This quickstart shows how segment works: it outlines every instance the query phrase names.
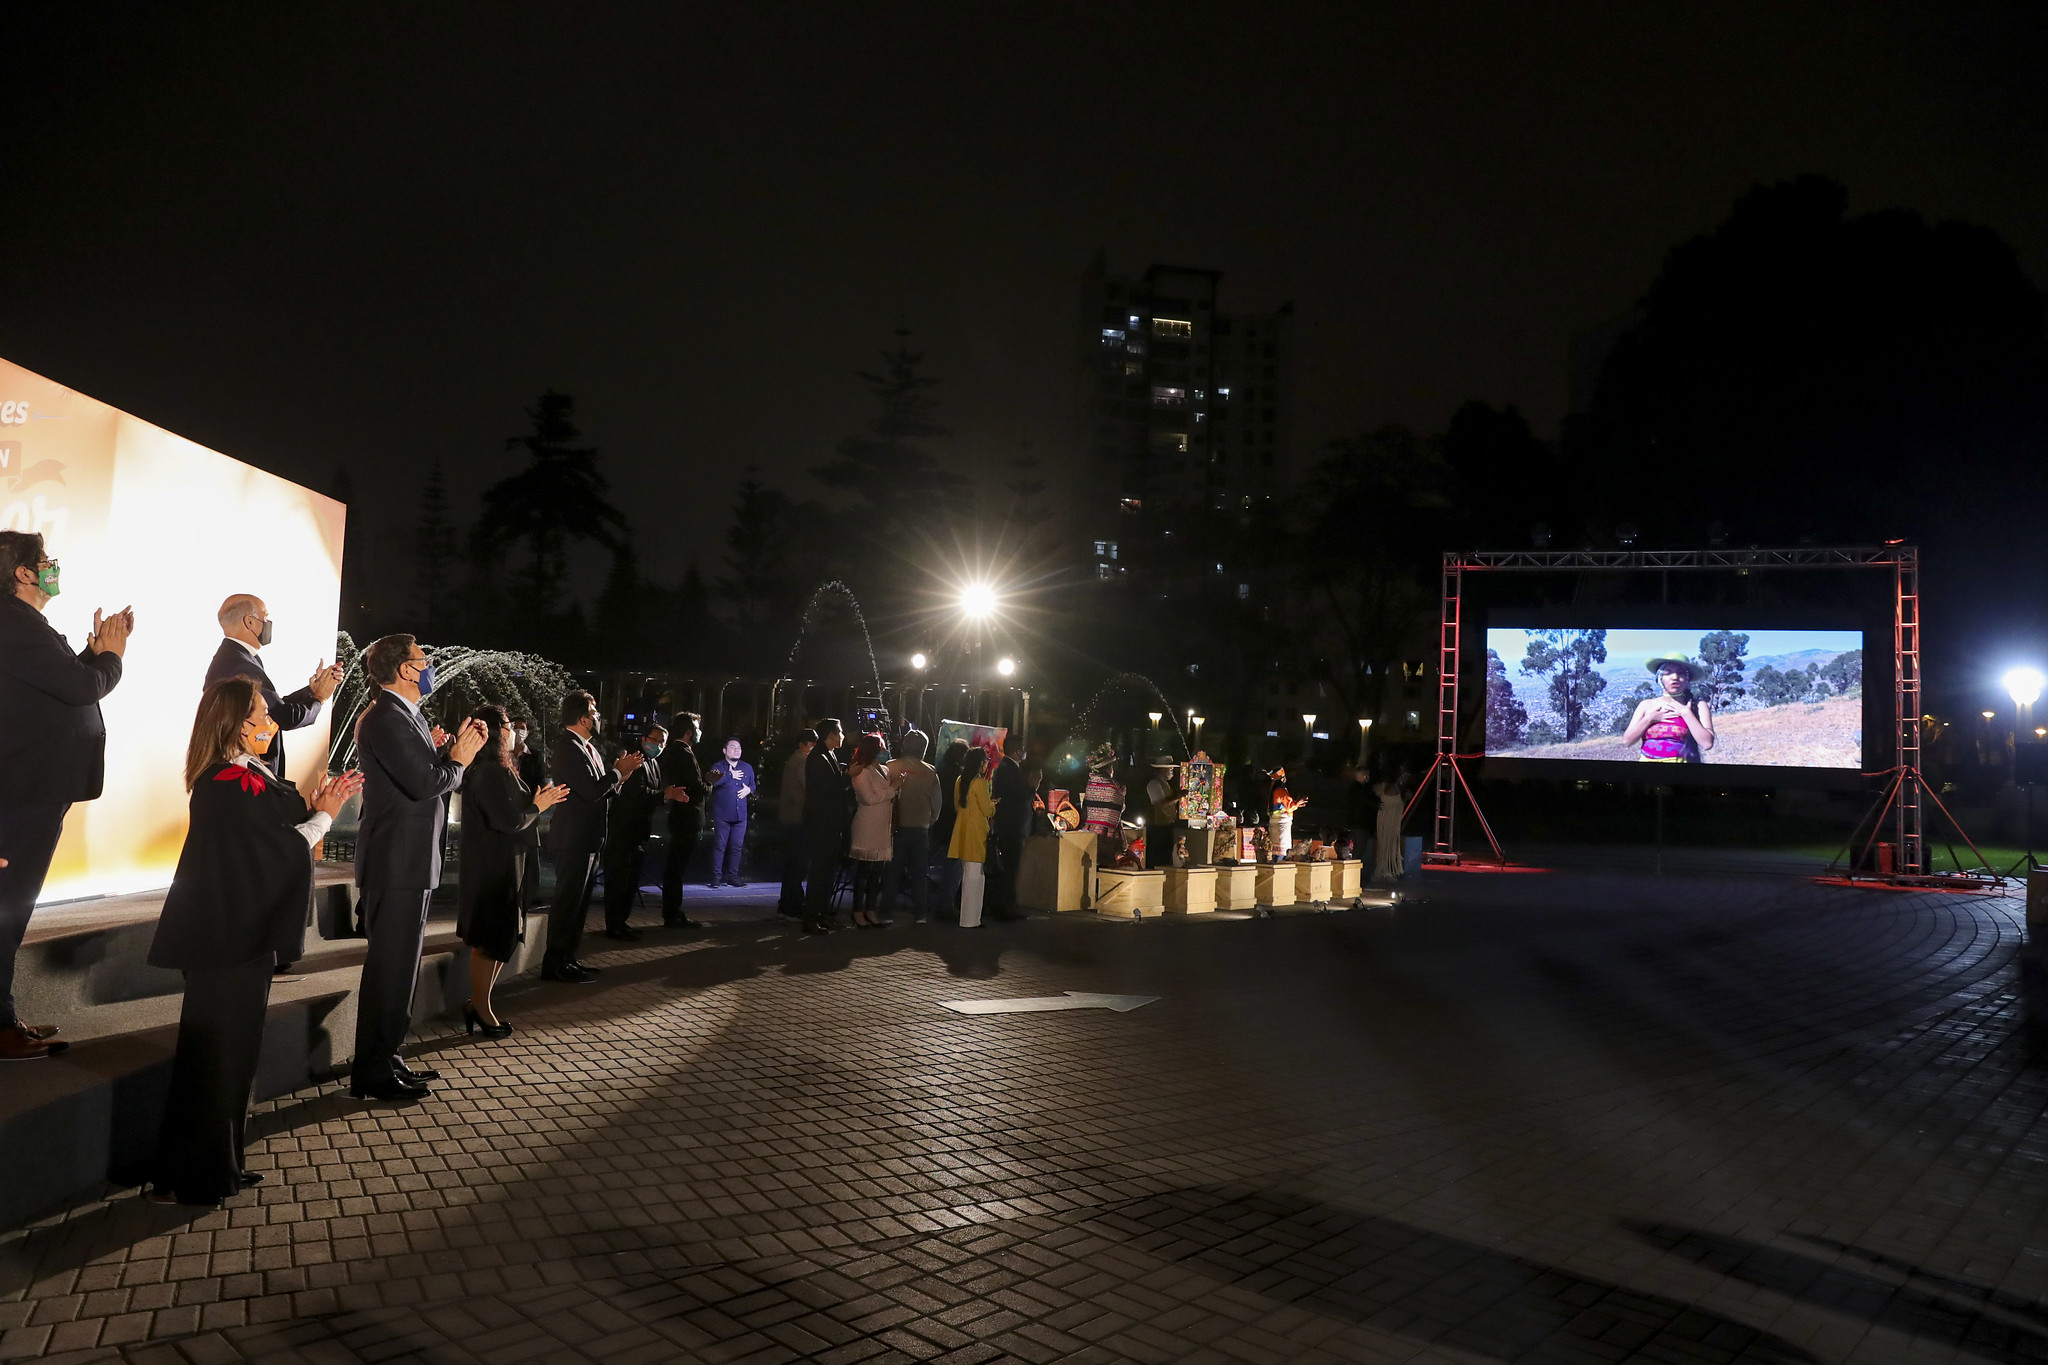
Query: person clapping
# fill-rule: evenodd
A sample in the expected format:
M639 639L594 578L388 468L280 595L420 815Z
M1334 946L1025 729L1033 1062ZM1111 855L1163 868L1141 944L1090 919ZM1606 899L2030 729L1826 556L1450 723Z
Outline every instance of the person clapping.
M504 708L486 704L473 713L486 735L482 752L467 770L462 783L461 874L458 880L458 934L470 948L470 996L464 1007L465 1031L501 1039L513 1031L494 1011L491 991L500 972L524 937L523 886L530 849L527 835L541 813L568 798L568 787L558 784L529 788L515 767L516 734Z
M245 1124L261 1046L274 960L300 954L313 881L312 852L343 803L363 785L356 772L321 779L310 804L262 761L280 731L254 681L235 676L205 689L188 746L184 777L190 794L190 825L147 961L184 972L185 990L170 1088L160 1134L151 1200L213 1206L261 1179L244 1167Z

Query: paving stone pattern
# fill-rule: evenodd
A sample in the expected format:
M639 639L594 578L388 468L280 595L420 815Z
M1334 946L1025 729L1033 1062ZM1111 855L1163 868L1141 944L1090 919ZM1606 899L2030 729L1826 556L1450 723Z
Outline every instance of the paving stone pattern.
M254 1162L271 1180L221 1213L157 1208L121 1190L0 1238L0 1358L136 1361L1049 1362L1622 1361L2015 1361L2048 1359L2046 974L2025 954L2018 901L1824 888L1786 878L1430 874L1428 903L1386 912L1131 925L1073 917L964 931L945 924L803 940L778 921L661 934L607 955L599 988L523 987L502 1001L519 1031L501 1043L437 1036L418 1049L446 1078L429 1103L365 1107L328 1085L262 1107ZM1070 990L1159 995L1140 1011L958 1017L938 1001Z

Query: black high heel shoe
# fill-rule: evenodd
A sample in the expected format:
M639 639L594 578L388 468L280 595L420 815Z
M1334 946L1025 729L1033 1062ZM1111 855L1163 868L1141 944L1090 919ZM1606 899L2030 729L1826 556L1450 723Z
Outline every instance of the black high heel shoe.
M464 1013L465 1031L466 1035L481 1031L488 1039L502 1039L511 1035L513 1028L509 1022L500 1021L496 1025L484 1022L472 1005L465 1005Z

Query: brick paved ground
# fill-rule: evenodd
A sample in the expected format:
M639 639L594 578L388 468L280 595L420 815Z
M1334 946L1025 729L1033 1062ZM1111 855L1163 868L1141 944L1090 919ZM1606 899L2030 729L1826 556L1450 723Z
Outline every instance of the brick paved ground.
M147 1361L1195 1361L2048 1360L2048 1143L2044 976L2023 955L2017 902L1820 888L1787 880L1431 874L1429 904L1391 912L1134 926L1073 919L963 932L946 925L801 940L778 923L734 923L605 955L601 988L522 988L504 1002L520 1031L502 1044L436 1038L421 1049L447 1077L430 1103L366 1108L330 1086L264 1106L255 1161L273 1180L218 1215L155 1208L124 1191L0 1240L0 1356ZM937 1001L1065 990L1156 994L1138 1011L959 1017Z

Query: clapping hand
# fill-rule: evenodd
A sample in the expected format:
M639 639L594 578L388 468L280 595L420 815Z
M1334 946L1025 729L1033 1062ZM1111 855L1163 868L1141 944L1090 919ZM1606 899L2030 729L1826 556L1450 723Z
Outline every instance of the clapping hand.
M687 804L691 801L687 787L675 785L664 788L664 798L669 801Z
M454 738L450 751L450 757L459 764L466 767L483 747L488 738L488 732L483 722L475 717L463 722Z
M351 770L342 774L321 777L310 803L312 809L332 817L338 814L344 803L362 789L364 779L359 771Z
M644 764L644 756L638 752L621 755L614 763L615 770L623 777L628 776L637 771Z
M92 629L87 645L93 653L111 653L118 657L123 656L128 637L134 626L132 606L107 615L97 608L94 613Z
M339 663L328 667L324 660L315 671L309 681L308 687L317 701L324 702L331 698L343 678L344 670Z
M543 786L535 791L533 797L537 811L545 811L567 799L570 794L567 784L552 784Z
M430 731L430 740L437 751L448 748L450 737L446 731L438 725L433 725Z

